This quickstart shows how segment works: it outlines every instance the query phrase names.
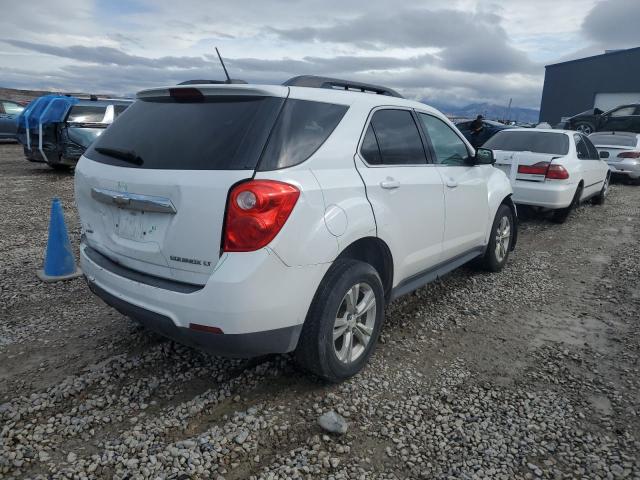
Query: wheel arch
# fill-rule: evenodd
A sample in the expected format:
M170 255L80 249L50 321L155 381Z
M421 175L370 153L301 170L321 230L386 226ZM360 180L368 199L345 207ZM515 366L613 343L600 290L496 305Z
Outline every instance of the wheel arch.
M385 300L389 301L393 285L394 267L392 254L386 242L377 237L367 236L369 237L363 237L353 242L343 249L337 258L348 258L365 262L374 267L381 279L385 295Z

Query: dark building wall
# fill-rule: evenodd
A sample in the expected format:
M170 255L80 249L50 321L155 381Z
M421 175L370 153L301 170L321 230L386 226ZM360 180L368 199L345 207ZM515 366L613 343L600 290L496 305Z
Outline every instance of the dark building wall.
M593 108L596 93L604 92L609 93L623 93L640 91L640 47L553 65L546 66L545 76L540 113L540 121L545 121L553 125L559 122L561 118L571 116L589 109Z

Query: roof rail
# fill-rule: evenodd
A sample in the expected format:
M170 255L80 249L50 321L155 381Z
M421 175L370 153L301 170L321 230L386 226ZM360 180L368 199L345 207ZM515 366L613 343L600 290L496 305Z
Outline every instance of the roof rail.
M397 92L389 88L372 84L358 82L318 76L308 75L292 77L281 85L286 86L296 86L316 88L337 89L352 91L359 91L365 93L373 93L381 95L386 95L401 98L405 98Z
M213 80L204 79L200 80L188 80L178 83L178 85L187 85L208 84L247 84L247 82L243 80L236 79L224 80Z

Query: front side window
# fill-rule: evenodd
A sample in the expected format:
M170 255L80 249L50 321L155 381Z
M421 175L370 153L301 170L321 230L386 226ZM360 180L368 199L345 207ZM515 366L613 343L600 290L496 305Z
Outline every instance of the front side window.
M428 136L435 154L435 163L447 165L461 166L465 164L469 156L466 144L461 139L448 125L441 120L433 116L420 113L419 117L423 125L425 132Z
M4 110L6 114L12 114L14 115L19 114L25 109L22 106L12 102L3 102L3 104Z
M370 124L373 135L364 135L369 147L369 151L373 150L372 143L375 137L379 148L380 164L389 165L419 165L426 164L426 157L418 129L410 110L401 110L386 109L376 111L372 117ZM361 150L366 160L365 152ZM376 161L375 156L371 157Z
M610 115L613 117L618 117L634 115L635 107L631 106L629 107L625 107L612 111Z

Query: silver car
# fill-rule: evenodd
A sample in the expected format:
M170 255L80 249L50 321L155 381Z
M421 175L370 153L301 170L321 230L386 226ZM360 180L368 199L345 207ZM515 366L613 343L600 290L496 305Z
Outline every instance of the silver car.
M17 125L17 117L24 109L25 107L13 101L5 100L0 99L0 140L16 139Z
M628 178L640 185L640 134L631 132L616 132L597 132L589 135L589 138L596 147L599 152L600 157L607 162L612 174L629 177Z

